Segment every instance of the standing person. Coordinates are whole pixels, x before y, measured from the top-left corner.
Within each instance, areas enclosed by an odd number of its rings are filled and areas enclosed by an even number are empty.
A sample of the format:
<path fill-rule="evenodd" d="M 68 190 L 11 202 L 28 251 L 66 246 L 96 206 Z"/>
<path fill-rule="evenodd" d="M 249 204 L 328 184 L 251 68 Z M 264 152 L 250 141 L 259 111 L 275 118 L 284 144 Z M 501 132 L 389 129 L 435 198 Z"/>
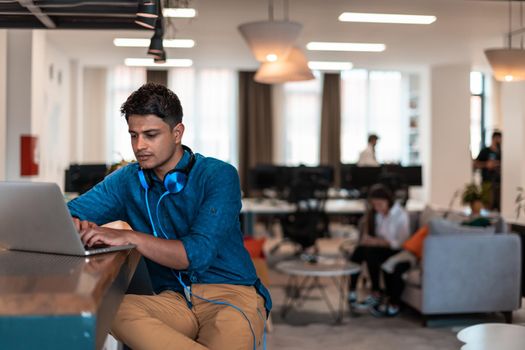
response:
<path fill-rule="evenodd" d="M 376 134 L 370 134 L 368 137 L 368 143 L 366 148 L 359 154 L 359 158 L 357 164 L 359 166 L 378 166 L 380 165 L 376 158 L 375 147 L 379 138 Z"/>
<path fill-rule="evenodd" d="M 241 205 L 239 178 L 234 167 L 219 160 L 196 154 L 181 143 L 185 128 L 182 122 L 182 108 L 178 97 L 166 87 L 155 84 L 145 84 L 130 95 L 120 110 L 127 120 L 133 151 L 138 161 L 122 168 L 110 175 L 88 192 L 70 202 L 68 206 L 83 242 L 88 246 L 101 243 L 110 245 L 133 244 L 146 260 L 155 294 L 151 296 L 125 295 L 110 331 L 115 337 L 134 349 L 255 349 L 262 337 L 265 319 L 271 307 L 271 299 L 268 291 L 258 279 L 248 253 L 244 248 L 239 220 Z M 117 220 L 127 221 L 134 231 L 105 228 L 98 225 Z"/>
<path fill-rule="evenodd" d="M 350 261 L 360 264 L 366 262 L 372 284 L 371 295 L 365 299 L 361 306 L 369 306 L 379 302 L 380 294 L 380 265 L 391 256 L 399 252 L 403 243 L 409 236 L 409 218 L 407 213 L 399 203 L 394 201 L 392 193 L 383 185 L 378 184 L 371 187 L 369 193 L 369 201 L 372 208 L 366 213 L 364 226 L 359 243 L 352 255 Z M 356 284 L 359 274 L 351 275 L 349 301 L 356 306 L 360 306 L 357 302 Z"/>
<path fill-rule="evenodd" d="M 502 133 L 498 131 L 493 132 L 490 146 L 482 149 L 474 162 L 474 167 L 477 169 L 481 169 L 482 181 L 483 189 L 489 193 L 490 201 L 490 210 L 500 210 L 501 182 L 501 151 Z"/>

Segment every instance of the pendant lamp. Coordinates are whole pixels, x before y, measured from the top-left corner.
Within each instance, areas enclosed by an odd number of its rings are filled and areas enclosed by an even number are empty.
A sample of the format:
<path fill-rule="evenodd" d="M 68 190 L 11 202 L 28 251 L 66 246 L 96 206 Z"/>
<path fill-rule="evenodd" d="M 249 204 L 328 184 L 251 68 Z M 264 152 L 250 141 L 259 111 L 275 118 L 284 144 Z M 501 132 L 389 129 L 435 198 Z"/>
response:
<path fill-rule="evenodd" d="M 523 37 L 522 39 L 520 48 L 512 48 L 512 35 L 523 34 L 525 30 L 523 26 L 523 10 L 522 1 L 520 1 L 520 29 L 512 31 L 512 1 L 509 1 L 509 30 L 506 35 L 507 39 L 507 48 L 499 48 L 487 49 L 484 52 L 492 68 L 493 72 L 494 78 L 500 81 L 518 81 L 525 80 L 525 51 L 523 47 Z"/>
<path fill-rule="evenodd" d="M 273 0 L 269 0 L 269 5 L 268 9 L 269 17 L 269 21 L 258 21 L 241 24 L 238 29 L 251 50 L 256 59 L 261 62 L 274 62 L 286 58 L 298 37 L 302 27 L 300 23 L 288 21 L 287 15 L 288 8 L 286 0 L 284 0 L 285 8 L 285 20 L 274 20 L 273 15 Z"/>
<path fill-rule="evenodd" d="M 295 81 L 299 81 L 310 80 L 315 78 L 311 70 L 309 69 L 307 60 L 302 51 L 296 47 L 292 47 L 287 58 L 274 62 L 268 62 L 262 63 L 260 67 L 255 74 L 254 79 L 257 82 L 267 84 L 274 84 Z"/>

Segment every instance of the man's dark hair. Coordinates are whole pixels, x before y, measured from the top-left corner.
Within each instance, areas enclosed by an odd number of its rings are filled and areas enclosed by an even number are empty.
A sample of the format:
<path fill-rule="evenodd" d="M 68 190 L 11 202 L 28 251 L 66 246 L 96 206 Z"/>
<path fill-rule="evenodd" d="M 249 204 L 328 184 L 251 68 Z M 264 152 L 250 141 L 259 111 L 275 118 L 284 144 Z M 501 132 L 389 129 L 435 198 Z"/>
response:
<path fill-rule="evenodd" d="M 155 115 L 162 119 L 172 128 L 182 122 L 183 112 L 181 104 L 177 95 L 163 85 L 152 83 L 148 83 L 143 85 L 137 90 L 132 93 L 121 107 L 121 111 L 127 122 L 130 115 Z"/>
<path fill-rule="evenodd" d="M 375 134 L 370 134 L 368 137 L 368 143 L 371 143 L 372 141 L 376 141 L 380 138 Z"/>
<path fill-rule="evenodd" d="M 500 131 L 494 131 L 492 135 L 492 139 L 497 138 L 495 137 L 500 137 L 501 139 L 502 135 L 502 132 Z"/>

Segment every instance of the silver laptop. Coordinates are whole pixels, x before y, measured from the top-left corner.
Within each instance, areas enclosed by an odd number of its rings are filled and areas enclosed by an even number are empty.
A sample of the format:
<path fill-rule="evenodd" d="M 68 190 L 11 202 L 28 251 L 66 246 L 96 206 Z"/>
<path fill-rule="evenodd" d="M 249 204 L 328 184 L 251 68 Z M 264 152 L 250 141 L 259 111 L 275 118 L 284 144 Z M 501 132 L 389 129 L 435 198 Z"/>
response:
<path fill-rule="evenodd" d="M 134 248 L 134 245 L 98 247 L 94 248 L 85 248 L 76 229 L 60 189 L 55 183 L 22 182 L 0 182 L 0 245 L 11 250 L 15 250 L 62 254 L 80 256 L 84 256 Z"/>

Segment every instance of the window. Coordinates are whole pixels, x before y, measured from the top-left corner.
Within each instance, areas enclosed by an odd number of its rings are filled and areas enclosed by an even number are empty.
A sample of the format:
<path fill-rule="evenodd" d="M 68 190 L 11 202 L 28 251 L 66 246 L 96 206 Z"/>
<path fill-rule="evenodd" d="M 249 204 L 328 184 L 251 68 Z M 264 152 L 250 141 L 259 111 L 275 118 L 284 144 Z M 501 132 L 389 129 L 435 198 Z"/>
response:
<path fill-rule="evenodd" d="M 198 70 L 191 68 L 177 68 L 169 70 L 168 84 L 171 90 L 175 91 L 181 102 L 184 113 L 183 121 L 186 127 L 183 139 L 183 143 L 187 145 L 196 152 L 223 160 L 235 166 L 238 164 L 237 123 L 237 77 L 234 71 L 223 69 L 204 69 Z"/>
<path fill-rule="evenodd" d="M 403 117 L 402 73 L 393 71 L 370 71 L 357 69 L 343 72 L 341 94 L 342 105 L 341 122 L 341 162 L 346 163 L 353 163 L 357 162 L 359 154 L 367 145 L 367 137 L 371 132 L 381 137 L 376 147 L 376 158 L 381 162 L 399 162 L 403 159 L 404 149 L 409 146 L 406 137 L 408 124 Z"/>
<path fill-rule="evenodd" d="M 483 74 L 480 72 L 470 72 L 470 89 L 471 93 L 470 110 L 470 148 L 472 157 L 476 158 L 481 150 L 485 145 L 486 130 L 485 109 L 484 107 L 485 103 L 485 80 Z"/>
<path fill-rule="evenodd" d="M 108 153 L 106 159 L 112 162 L 118 162 L 122 160 L 134 160 L 135 158 L 132 149 L 127 124 L 125 119 L 120 112 L 120 107 L 126 100 L 130 94 L 146 82 L 146 69 L 134 67 L 118 66 L 110 71 L 108 75 L 107 86 L 108 95 L 107 126 Z"/>
<path fill-rule="evenodd" d="M 316 79 L 308 81 L 287 83 L 283 84 L 283 123 L 282 121 L 283 132 L 281 132 L 284 162 L 287 165 L 293 166 L 302 164 L 307 165 L 318 165 L 320 160 L 320 136 L 321 94 L 322 86 L 319 74 L 316 74 Z"/>

